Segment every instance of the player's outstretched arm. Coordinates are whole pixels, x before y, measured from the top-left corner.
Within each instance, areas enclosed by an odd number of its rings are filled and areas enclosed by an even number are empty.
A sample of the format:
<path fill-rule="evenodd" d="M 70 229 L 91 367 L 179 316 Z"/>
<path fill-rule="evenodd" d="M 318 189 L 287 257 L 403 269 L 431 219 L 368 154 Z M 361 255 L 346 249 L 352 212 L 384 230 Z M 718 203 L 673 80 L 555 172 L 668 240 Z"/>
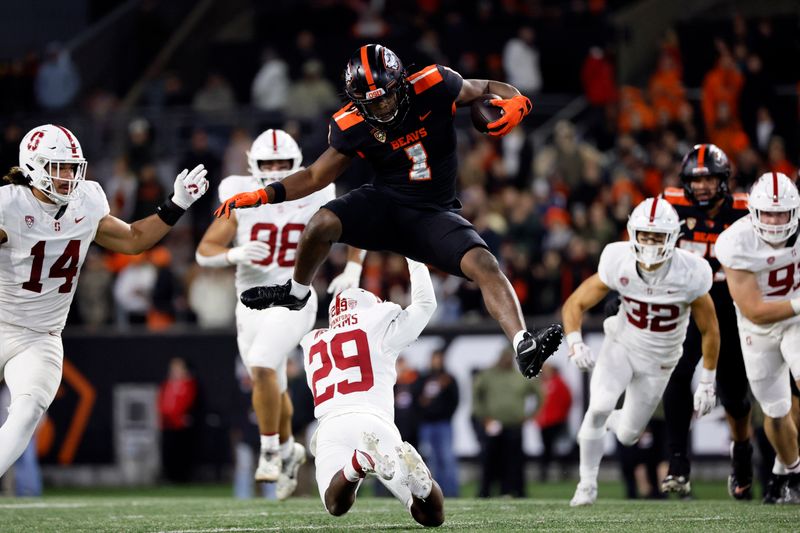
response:
<path fill-rule="evenodd" d="M 264 188 L 254 191 L 237 194 L 223 201 L 215 212 L 215 216 L 229 218 L 232 209 L 251 208 L 266 204 L 274 204 L 302 198 L 322 189 L 334 181 L 349 165 L 353 159 L 330 146 L 318 159 L 307 168 L 298 171 L 277 182 L 268 185 Z"/>
<path fill-rule="evenodd" d="M 590 348 L 583 342 L 581 330 L 582 319 L 585 312 L 600 302 L 609 293 L 609 288 L 601 280 L 597 273 L 584 281 L 570 296 L 562 307 L 562 319 L 569 349 L 569 357 L 579 369 L 586 371 L 594 367 L 594 360 Z"/>
<path fill-rule="evenodd" d="M 747 271 L 723 267 L 725 272 L 730 293 L 741 313 L 749 320 L 755 324 L 768 324 L 780 321 L 791 317 L 800 314 L 800 297 L 792 300 L 776 301 L 764 301 L 755 273 Z M 792 278 L 786 278 L 787 293 L 791 290 L 793 282 Z M 775 287 L 779 289 L 783 287 Z"/>
<path fill-rule="evenodd" d="M 359 285 L 363 262 L 366 255 L 366 250 L 352 247 L 348 247 L 347 262 L 343 272 L 334 278 L 330 283 L 327 290 L 328 294 L 336 294 L 348 288 L 358 287 Z"/>
<path fill-rule="evenodd" d="M 487 124 L 489 136 L 504 136 L 517 126 L 532 109 L 532 105 L 529 99 L 513 86 L 506 83 L 493 80 L 465 79 L 460 92 L 455 102 L 457 106 L 468 105 L 483 95 L 489 93 L 499 95 L 501 99 L 490 100 L 490 104 L 503 109 L 503 116 L 497 120 Z"/>
<path fill-rule="evenodd" d="M 430 275 L 427 267 L 421 263 L 407 259 L 409 269 L 411 285 L 411 302 L 390 325 L 384 338 L 383 345 L 386 350 L 392 353 L 397 353 L 419 337 L 436 309 L 436 300 Z"/>
<path fill-rule="evenodd" d="M 186 168 L 175 178 L 173 195 L 160 205 L 155 214 L 129 224 L 111 215 L 106 215 L 99 223 L 95 241 L 102 246 L 113 251 L 131 255 L 140 253 L 152 247 L 162 239 L 188 208 L 208 190 L 208 182 L 205 177 L 207 172 L 201 164 L 189 172 Z"/>
<path fill-rule="evenodd" d="M 701 335 L 701 340 L 703 360 L 703 364 L 699 383 L 694 396 L 694 408 L 699 417 L 709 413 L 716 404 L 715 385 L 715 378 L 720 346 L 720 333 L 714 304 L 710 295 L 707 293 L 691 302 L 691 313 Z"/>

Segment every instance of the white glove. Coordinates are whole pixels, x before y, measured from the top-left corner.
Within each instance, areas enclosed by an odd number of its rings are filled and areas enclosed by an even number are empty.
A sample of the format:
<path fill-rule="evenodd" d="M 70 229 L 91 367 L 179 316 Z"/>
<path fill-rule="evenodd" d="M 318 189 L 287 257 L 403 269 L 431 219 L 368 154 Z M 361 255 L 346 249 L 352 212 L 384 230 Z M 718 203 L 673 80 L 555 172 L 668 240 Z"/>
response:
<path fill-rule="evenodd" d="M 694 395 L 694 408 L 699 418 L 707 414 L 715 407 L 716 403 L 715 385 L 713 381 L 707 382 L 700 381 Z"/>
<path fill-rule="evenodd" d="M 589 371 L 594 367 L 595 363 L 592 353 L 591 348 L 583 342 L 577 342 L 571 346 L 569 356 L 570 360 L 582 371 Z"/>
<path fill-rule="evenodd" d="M 205 178 L 207 171 L 201 163 L 190 172 L 186 168 L 177 176 L 174 185 L 174 194 L 171 200 L 179 207 L 186 210 L 208 190 L 209 186 L 208 180 Z"/>
<path fill-rule="evenodd" d="M 421 266 L 427 268 L 424 264 L 416 261 L 407 257 L 406 258 L 406 259 L 409 271 L 410 272 L 415 268 Z"/>
<path fill-rule="evenodd" d="M 258 240 L 254 240 L 248 242 L 241 246 L 230 249 L 227 253 L 227 259 L 229 263 L 234 264 L 249 263 L 249 262 L 262 260 L 269 256 L 271 248 L 267 243 Z"/>
<path fill-rule="evenodd" d="M 362 270 L 362 265 L 353 261 L 348 261 L 342 274 L 339 275 L 332 280 L 329 285 L 327 291 L 330 294 L 337 294 L 345 289 L 359 286 L 360 278 Z"/>

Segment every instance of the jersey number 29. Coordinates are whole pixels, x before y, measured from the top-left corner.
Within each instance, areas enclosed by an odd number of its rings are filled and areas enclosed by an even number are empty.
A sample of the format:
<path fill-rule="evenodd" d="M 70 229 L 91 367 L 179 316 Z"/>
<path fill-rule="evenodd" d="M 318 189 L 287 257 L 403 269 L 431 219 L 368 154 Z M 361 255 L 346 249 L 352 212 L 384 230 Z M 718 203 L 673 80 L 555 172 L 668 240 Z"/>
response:
<path fill-rule="evenodd" d="M 322 340 L 312 346 L 309 353 L 309 364 L 313 363 L 316 357 L 320 358 L 322 366 L 312 373 L 312 389 L 315 407 L 334 397 L 335 393 L 344 394 L 367 391 L 374 385 L 374 380 L 368 341 L 366 334 L 363 330 L 356 329 L 336 334 L 328 343 Z M 318 389 L 319 381 L 329 376 L 334 366 L 338 369 L 343 371 L 352 368 L 358 368 L 360 372 L 360 379 L 355 381 L 347 379 L 329 385 L 323 390 Z"/>

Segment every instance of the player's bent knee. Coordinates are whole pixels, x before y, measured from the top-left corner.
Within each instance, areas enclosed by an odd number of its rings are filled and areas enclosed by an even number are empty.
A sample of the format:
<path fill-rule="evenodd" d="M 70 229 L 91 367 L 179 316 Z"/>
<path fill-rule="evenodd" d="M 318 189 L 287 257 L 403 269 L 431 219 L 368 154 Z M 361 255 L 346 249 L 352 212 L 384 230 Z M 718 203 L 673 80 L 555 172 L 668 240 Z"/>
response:
<path fill-rule="evenodd" d="M 265 367 L 251 367 L 250 371 L 252 379 L 256 381 L 277 380 L 278 378 L 276 370 L 271 368 Z"/>
<path fill-rule="evenodd" d="M 45 411 L 49 405 L 49 403 L 43 394 L 24 394 L 14 398 L 8 408 L 9 418 L 13 415 L 17 419 L 23 422 L 24 425 L 35 428 Z"/>
<path fill-rule="evenodd" d="M 619 442 L 625 446 L 631 446 L 637 443 L 641 435 L 641 432 L 635 432 L 626 428 L 618 428 L 617 435 L 616 435 Z"/>
<path fill-rule="evenodd" d="M 425 527 L 437 527 L 441 526 L 444 522 L 444 515 L 443 508 L 434 512 L 428 512 L 423 515 L 414 517 L 417 522 L 421 525 Z"/>
<path fill-rule="evenodd" d="M 788 415 L 791 409 L 791 400 L 779 400 L 774 402 L 760 402 L 763 413 L 774 423 L 780 423 L 781 419 Z"/>
<path fill-rule="evenodd" d="M 486 249 L 478 246 L 476 246 L 465 253 L 461 260 L 461 270 L 472 279 L 474 279 L 489 275 L 502 275 L 497 259 Z"/>
<path fill-rule="evenodd" d="M 341 235 L 342 229 L 341 221 L 337 215 L 328 209 L 320 208 L 317 212 L 311 219 L 305 229 L 303 234 L 311 238 L 327 241 L 337 241 Z"/>
<path fill-rule="evenodd" d="M 604 412 L 589 410 L 586 414 L 580 428 L 577 437 L 584 439 L 595 439 L 602 438 L 606 432 L 605 423 L 611 412 L 602 411 Z"/>

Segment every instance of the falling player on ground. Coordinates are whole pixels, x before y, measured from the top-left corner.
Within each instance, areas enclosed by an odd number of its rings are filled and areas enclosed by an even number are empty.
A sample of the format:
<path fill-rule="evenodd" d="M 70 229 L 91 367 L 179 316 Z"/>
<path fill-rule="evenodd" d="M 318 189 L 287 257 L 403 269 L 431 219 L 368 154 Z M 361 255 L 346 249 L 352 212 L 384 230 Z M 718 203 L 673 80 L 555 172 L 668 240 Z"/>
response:
<path fill-rule="evenodd" d="M 259 482 L 277 482 L 276 493 L 279 500 L 287 499 L 296 488 L 298 468 L 306 459 L 305 448 L 294 440 L 291 428 L 293 408 L 287 389 L 286 361 L 305 334 L 312 329 L 316 318 L 317 296 L 312 289 L 308 305 L 298 310 L 277 307 L 261 311 L 250 309 L 239 302 L 236 308 L 237 338 L 239 353 L 249 372 L 253 383 L 252 403 L 261 436 L 260 455 L 254 479 Z M 207 230 L 198 247 L 196 257 L 198 264 L 205 267 L 225 267 L 236 264 L 236 283 L 237 295 L 254 286 L 285 282 L 290 278 L 295 261 L 297 244 L 309 220 L 320 207 L 335 198 L 335 190 L 332 184 L 300 200 L 284 203 L 279 206 L 236 211 L 232 218 L 217 218 Z M 250 176 L 229 176 L 219 184 L 220 199 L 276 181 L 302 168 L 301 149 L 289 134 L 281 130 L 268 129 L 256 139 L 247 155 Z M 354 262 L 347 264 L 350 271 L 357 266 L 353 276 L 341 276 L 332 282 L 338 289 L 358 285 L 360 273 L 360 258 L 352 258 Z"/>
<path fill-rule="evenodd" d="M 578 434 L 580 450 L 580 480 L 570 506 L 592 505 L 597 499 L 597 475 L 603 454 L 606 429 L 611 430 L 623 445 L 629 446 L 637 442 L 658 404 L 672 372 L 680 358 L 691 311 L 702 337 L 703 365 L 700 383 L 694 395 L 694 406 L 699 416 L 707 414 L 715 404 L 714 380 L 719 349 L 719 332 L 712 299 L 708 293 L 712 283 L 711 268 L 704 259 L 675 247 L 680 228 L 678 216 L 670 204 L 661 199 L 649 198 L 635 208 L 628 222 L 629 242 L 611 243 L 604 248 L 596 274 L 584 281 L 565 303 L 562 311 L 570 358 L 582 371 L 594 368 L 590 384 L 590 402 Z M 618 314 L 607 319 L 605 325 L 606 335 L 596 365 L 589 347 L 583 342 L 580 331 L 583 314 L 606 296 L 610 289 L 619 291 L 621 302 Z M 616 403 L 624 391 L 625 397 L 622 408 L 615 411 Z"/>
<path fill-rule="evenodd" d="M 325 508 L 334 516 L 344 515 L 353 506 L 360 483 L 368 475 L 376 476 L 410 512 L 415 520 L 424 526 L 440 526 L 444 520 L 442 491 L 414 447 L 402 440 L 394 422 L 394 387 L 397 377 L 395 365 L 400 351 L 418 338 L 435 310 L 436 304 L 430 276 L 426 266 L 409 259 L 412 300 L 406 310 L 391 302 L 383 302 L 372 293 L 356 288 L 346 289 L 336 296 L 329 309 L 329 328 L 312 331 L 302 341 L 307 380 L 314 397 L 315 413 L 319 426 L 311 442 L 311 451 L 315 456 L 317 485 Z"/>

